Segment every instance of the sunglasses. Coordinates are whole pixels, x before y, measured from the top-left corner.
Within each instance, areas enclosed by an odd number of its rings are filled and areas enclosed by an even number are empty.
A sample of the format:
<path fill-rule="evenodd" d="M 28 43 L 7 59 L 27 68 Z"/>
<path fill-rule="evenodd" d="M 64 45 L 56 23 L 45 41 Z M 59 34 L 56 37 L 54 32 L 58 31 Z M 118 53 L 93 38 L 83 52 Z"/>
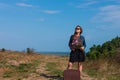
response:
<path fill-rule="evenodd" d="M 76 30 L 80 30 L 80 28 L 75 28 Z"/>

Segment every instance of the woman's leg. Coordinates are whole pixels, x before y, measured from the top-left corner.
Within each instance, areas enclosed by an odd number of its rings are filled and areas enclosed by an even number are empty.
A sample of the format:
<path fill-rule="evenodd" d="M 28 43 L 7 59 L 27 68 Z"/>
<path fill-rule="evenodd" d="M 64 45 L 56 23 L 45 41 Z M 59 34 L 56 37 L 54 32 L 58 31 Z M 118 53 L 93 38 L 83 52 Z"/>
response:
<path fill-rule="evenodd" d="M 72 67 L 73 63 L 71 62 L 69 62 L 68 65 L 67 69 L 72 69 Z"/>
<path fill-rule="evenodd" d="M 80 72 L 81 74 L 82 72 L 82 63 L 80 62 L 78 62 L 78 69 Z"/>

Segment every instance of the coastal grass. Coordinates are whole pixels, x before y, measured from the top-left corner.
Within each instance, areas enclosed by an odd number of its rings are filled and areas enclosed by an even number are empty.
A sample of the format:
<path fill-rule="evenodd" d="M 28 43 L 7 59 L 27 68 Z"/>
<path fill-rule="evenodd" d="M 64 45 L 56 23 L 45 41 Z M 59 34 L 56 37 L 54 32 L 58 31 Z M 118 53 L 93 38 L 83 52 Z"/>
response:
<path fill-rule="evenodd" d="M 0 77 L 7 78 L 14 78 L 19 80 L 23 78 L 27 78 L 30 74 L 30 73 L 34 73 L 36 72 L 36 68 L 41 62 L 39 58 L 40 58 L 40 55 L 36 54 L 33 54 L 29 55 L 20 53 L 20 54 L 16 52 L 3 52 L 5 53 L 0 53 L 0 56 L 3 56 L 1 57 L 0 58 L 0 72 L 2 72 L 0 75 Z"/>
<path fill-rule="evenodd" d="M 90 76 L 98 79 L 99 80 L 120 80 L 120 74 L 119 76 L 120 72 L 120 67 L 119 69 L 120 65 L 120 64 L 117 63 L 108 59 L 100 59 L 96 60 L 86 60 L 86 61 L 83 66 L 84 66 L 84 72 L 88 74 Z"/>
<path fill-rule="evenodd" d="M 63 70 L 59 69 L 58 68 L 59 65 L 57 63 L 53 62 L 48 62 L 46 65 L 47 69 L 49 72 L 49 74 L 54 75 L 60 77 L 64 76 L 63 75 Z"/>
<path fill-rule="evenodd" d="M 41 72 L 47 76 L 55 76 L 55 79 L 61 79 L 63 76 L 63 72 L 67 67 L 68 62 L 69 58 L 68 56 L 62 56 L 50 55 L 32 54 L 27 54 L 16 52 L 12 52 L 8 51 L 10 52 L 0 52 L 0 78 L 2 78 L 2 80 L 6 79 L 15 80 L 21 80 L 29 78 L 31 73 L 34 73 L 39 75 L 39 72 L 36 72 L 36 68 L 43 69 L 43 72 Z M 85 59 L 87 60 L 83 63 L 83 71 L 91 77 L 95 78 L 97 80 L 120 80 L 120 64 L 117 63 L 108 59 L 104 59 L 92 60 Z M 77 63 L 74 63 L 73 66 L 74 69 L 77 69 Z M 40 75 L 39 77 L 41 77 Z M 51 79 L 53 79 L 52 77 Z M 43 65 L 44 64 L 46 65 Z"/>

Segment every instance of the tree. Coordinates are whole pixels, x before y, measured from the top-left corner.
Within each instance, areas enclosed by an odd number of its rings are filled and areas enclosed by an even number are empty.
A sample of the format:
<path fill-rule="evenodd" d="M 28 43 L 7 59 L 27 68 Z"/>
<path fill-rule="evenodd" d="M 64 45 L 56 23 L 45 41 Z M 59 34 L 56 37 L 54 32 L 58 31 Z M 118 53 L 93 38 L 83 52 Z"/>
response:
<path fill-rule="evenodd" d="M 87 52 L 87 57 L 91 59 L 97 59 L 101 57 L 112 57 L 115 52 L 116 49 L 119 48 L 120 48 L 120 37 L 116 36 L 118 37 L 113 38 L 111 41 L 107 41 L 101 45 L 95 45 L 95 44 L 91 47 L 89 52 Z"/>
<path fill-rule="evenodd" d="M 5 52 L 6 50 L 7 49 L 3 48 L 2 47 L 1 52 Z"/>
<path fill-rule="evenodd" d="M 34 52 L 35 49 L 31 48 L 27 48 L 27 52 L 26 50 L 27 54 L 35 53 Z"/>

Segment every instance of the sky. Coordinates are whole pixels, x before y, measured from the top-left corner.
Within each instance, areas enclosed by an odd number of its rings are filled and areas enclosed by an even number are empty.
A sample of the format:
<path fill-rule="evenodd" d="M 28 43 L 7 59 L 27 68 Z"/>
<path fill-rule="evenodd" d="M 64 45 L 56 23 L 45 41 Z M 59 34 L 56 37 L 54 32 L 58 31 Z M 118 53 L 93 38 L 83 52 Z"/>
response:
<path fill-rule="evenodd" d="M 82 26 L 83 30 L 83 31 L 82 35 L 85 37 L 86 43 L 87 44 L 86 51 L 89 51 L 89 48 L 93 46 L 93 44 L 99 45 L 98 44 L 102 45 L 103 43 L 116 37 L 116 36 L 120 36 L 120 0 L 0 0 L 0 48 L 4 48 L 10 50 L 15 50 L 22 51 L 26 49 L 27 48 L 31 48 L 35 49 L 35 51 L 43 52 L 44 51 L 49 52 L 53 51 L 54 52 L 69 52 L 70 50 L 68 46 L 69 39 L 70 37 L 74 32 L 76 25 L 78 25 Z"/>

